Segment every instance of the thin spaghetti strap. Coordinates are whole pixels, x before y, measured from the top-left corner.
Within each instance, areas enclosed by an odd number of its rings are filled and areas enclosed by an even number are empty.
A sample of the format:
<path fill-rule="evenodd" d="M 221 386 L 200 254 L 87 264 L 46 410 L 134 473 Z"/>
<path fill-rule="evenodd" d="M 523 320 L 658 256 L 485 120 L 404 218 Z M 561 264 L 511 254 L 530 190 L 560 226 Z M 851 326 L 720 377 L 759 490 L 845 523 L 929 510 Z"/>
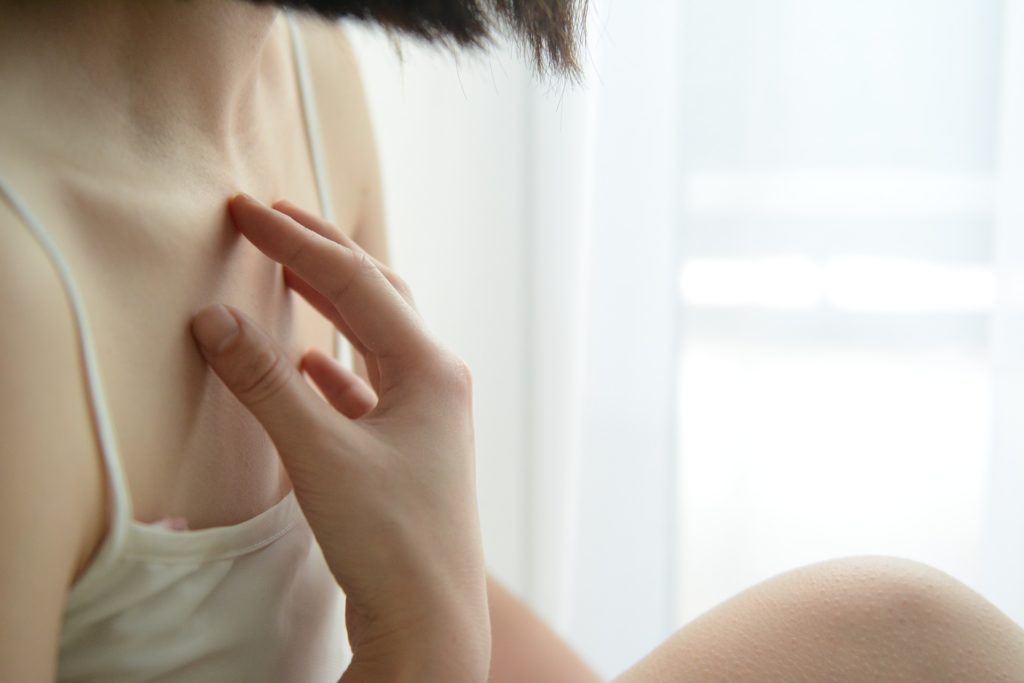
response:
<path fill-rule="evenodd" d="M 305 45 L 296 21 L 291 11 L 284 10 L 290 35 L 290 40 L 299 88 L 308 145 L 310 151 L 322 218 L 334 224 L 336 219 L 331 200 L 326 165 L 323 156 L 321 129 L 319 123 Z M 335 331 L 333 355 L 349 368 L 353 367 L 351 353 L 348 346 L 340 343 L 341 335 Z"/>
<path fill-rule="evenodd" d="M 49 257 L 60 278 L 73 312 L 78 335 L 78 343 L 85 371 L 92 417 L 99 441 L 112 498 L 110 528 L 102 549 L 92 565 L 99 565 L 103 555 L 113 556 L 122 545 L 128 524 L 132 517 L 132 506 L 126 479 L 117 446 L 114 428 L 103 390 L 100 369 L 83 302 L 70 269 L 52 238 L 4 179 L 0 176 L 0 193 L 11 206 Z"/>
<path fill-rule="evenodd" d="M 323 157 L 320 128 L 304 42 L 295 19 L 291 12 L 285 12 L 291 37 L 291 46 L 298 80 L 307 138 L 311 156 L 321 213 L 324 219 L 332 223 L 336 220 L 331 202 L 325 163 Z"/>

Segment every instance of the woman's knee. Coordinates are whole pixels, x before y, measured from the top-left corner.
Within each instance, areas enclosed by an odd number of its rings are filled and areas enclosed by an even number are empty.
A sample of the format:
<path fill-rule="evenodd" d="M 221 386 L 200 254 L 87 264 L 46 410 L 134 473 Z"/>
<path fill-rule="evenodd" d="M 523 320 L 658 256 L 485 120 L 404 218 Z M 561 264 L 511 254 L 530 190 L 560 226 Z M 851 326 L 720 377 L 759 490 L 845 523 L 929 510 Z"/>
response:
<path fill-rule="evenodd" d="M 924 563 L 899 557 L 879 555 L 864 555 L 833 559 L 802 567 L 790 572 L 816 607 L 822 619 L 838 627 L 862 628 L 868 626 L 897 628 L 905 626 L 919 628 L 945 625 L 951 619 L 990 617 L 993 613 L 1002 614 L 998 609 L 977 592 L 947 573 Z"/>
<path fill-rule="evenodd" d="M 870 681 L 1024 681 L 1024 631 L 981 596 L 945 572 L 918 562 L 889 556 L 857 556 L 824 561 L 782 573 L 749 588 L 687 624 L 617 680 L 621 683 L 730 683 L 775 680 L 828 680 L 855 683 Z"/>
<path fill-rule="evenodd" d="M 938 679 L 955 673 L 964 677 L 956 680 L 1024 680 L 1024 630 L 977 592 L 945 572 L 921 562 L 890 556 L 857 556 L 826 561 L 795 570 L 793 578 L 800 580 L 805 601 L 800 608 L 809 622 L 825 630 L 827 639 L 836 645 L 841 656 L 862 659 L 860 666 L 872 664 L 880 670 Z"/>
<path fill-rule="evenodd" d="M 889 624 L 924 624 L 941 612 L 950 600 L 952 590 L 959 592 L 966 587 L 951 576 L 929 565 L 900 557 L 876 555 L 864 555 L 832 559 L 801 567 L 778 577 L 786 579 L 797 587 L 820 620 L 838 628 L 859 628 Z"/>

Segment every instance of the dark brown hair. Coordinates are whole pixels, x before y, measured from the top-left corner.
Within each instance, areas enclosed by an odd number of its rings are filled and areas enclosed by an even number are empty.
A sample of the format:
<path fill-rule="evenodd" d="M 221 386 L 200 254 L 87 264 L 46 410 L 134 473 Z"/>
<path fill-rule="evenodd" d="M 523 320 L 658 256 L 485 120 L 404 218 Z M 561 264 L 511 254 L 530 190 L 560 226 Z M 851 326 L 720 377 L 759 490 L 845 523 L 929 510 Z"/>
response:
<path fill-rule="evenodd" d="M 581 57 L 588 0 L 282 0 L 249 0 L 258 4 L 272 4 L 311 13 L 330 20 L 350 18 L 377 24 L 385 28 L 451 47 L 485 48 L 491 45 L 498 34 L 506 34 L 529 56 L 539 74 L 560 73 L 575 81 L 581 76 Z"/>

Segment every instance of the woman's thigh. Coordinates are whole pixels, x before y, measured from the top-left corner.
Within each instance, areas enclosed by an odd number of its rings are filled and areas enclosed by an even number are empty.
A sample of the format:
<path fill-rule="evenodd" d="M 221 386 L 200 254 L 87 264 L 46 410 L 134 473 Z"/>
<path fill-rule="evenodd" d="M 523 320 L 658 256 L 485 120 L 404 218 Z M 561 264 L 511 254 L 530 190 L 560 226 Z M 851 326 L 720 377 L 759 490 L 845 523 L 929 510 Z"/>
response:
<path fill-rule="evenodd" d="M 836 559 L 802 567 L 759 583 L 690 622 L 619 678 L 616 683 L 818 682 L 947 681 L 985 683 L 989 681 L 1024 682 L 1024 630 L 976 592 L 945 573 L 923 564 L 893 557 L 867 556 Z"/>

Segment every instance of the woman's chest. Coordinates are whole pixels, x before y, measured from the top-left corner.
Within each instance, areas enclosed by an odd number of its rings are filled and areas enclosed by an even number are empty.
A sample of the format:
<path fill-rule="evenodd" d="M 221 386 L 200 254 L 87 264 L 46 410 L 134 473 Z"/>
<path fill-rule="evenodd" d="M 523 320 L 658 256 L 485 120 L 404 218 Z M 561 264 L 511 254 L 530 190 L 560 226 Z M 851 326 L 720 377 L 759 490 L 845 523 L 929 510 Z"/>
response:
<path fill-rule="evenodd" d="M 257 515 L 282 497 L 290 485 L 262 428 L 210 371 L 197 350 L 188 326 L 194 311 L 212 302 L 228 303 L 245 312 L 276 340 L 294 364 L 310 345 L 332 353 L 334 328 L 283 283 L 280 266 L 254 248 L 231 224 L 225 200 L 240 189 L 268 202 L 282 197 L 320 214 L 320 202 L 300 127 L 291 138 L 255 157 L 246 173 L 227 169 L 176 183 L 166 169 L 157 169 L 143 182 L 132 182 L 133 173 L 24 173 L 13 182 L 53 238 L 72 271 L 96 345 L 101 377 L 137 519 L 149 523 L 167 515 L 184 516 L 192 529 L 233 524 Z M 351 234 L 356 209 L 351 202 L 331 197 L 337 225 Z"/>

